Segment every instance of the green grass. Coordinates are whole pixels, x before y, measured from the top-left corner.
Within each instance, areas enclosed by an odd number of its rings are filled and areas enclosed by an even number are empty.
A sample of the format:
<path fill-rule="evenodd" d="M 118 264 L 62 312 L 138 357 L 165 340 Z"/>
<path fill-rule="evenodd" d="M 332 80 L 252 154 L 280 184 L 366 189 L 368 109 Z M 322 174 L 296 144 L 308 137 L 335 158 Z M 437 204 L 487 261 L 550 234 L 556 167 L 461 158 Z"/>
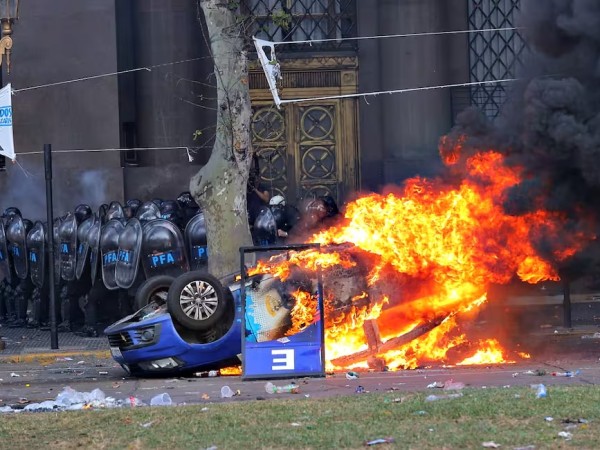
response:
<path fill-rule="evenodd" d="M 0 448 L 25 448 L 188 449 L 205 449 L 213 445 L 220 449 L 249 449 L 364 448 L 364 441 L 389 436 L 396 438 L 395 444 L 380 445 L 373 448 L 455 449 L 482 448 L 483 441 L 493 441 L 502 445 L 501 449 L 510 449 L 521 446 L 535 445 L 536 449 L 551 448 L 600 449 L 600 389 L 596 387 L 552 387 L 545 399 L 536 399 L 534 390 L 525 388 L 464 390 L 464 397 L 428 403 L 423 400 L 428 394 L 443 394 L 439 390 L 413 394 L 394 392 L 384 394 L 361 394 L 317 400 L 299 396 L 283 395 L 268 401 L 233 402 L 176 407 L 163 407 L 51 413 L 25 413 L 0 415 Z M 571 431 L 574 439 L 567 441 L 557 435 L 567 426 L 561 421 L 568 418 L 590 420 Z M 402 403 L 393 401 L 400 397 L 406 397 Z M 555 418 L 551 423 L 544 420 L 547 416 Z M 153 424 L 145 429 L 142 425 L 149 422 Z"/>

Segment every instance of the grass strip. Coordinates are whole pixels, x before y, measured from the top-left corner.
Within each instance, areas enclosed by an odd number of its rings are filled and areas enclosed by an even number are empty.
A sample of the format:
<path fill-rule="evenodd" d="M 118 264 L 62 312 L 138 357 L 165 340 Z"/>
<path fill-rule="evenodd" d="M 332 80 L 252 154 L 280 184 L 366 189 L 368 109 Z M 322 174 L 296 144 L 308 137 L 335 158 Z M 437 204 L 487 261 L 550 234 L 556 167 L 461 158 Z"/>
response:
<path fill-rule="evenodd" d="M 0 447 L 13 449 L 50 447 L 60 449 L 84 448 L 89 449 L 204 449 L 215 446 L 219 449 L 319 449 L 364 448 L 364 441 L 393 436 L 395 443 L 379 445 L 373 448 L 450 449 L 483 448 L 481 443 L 492 441 L 501 445 L 501 449 L 535 446 L 536 450 L 547 448 L 600 449 L 600 388 L 591 387 L 551 387 L 546 398 L 536 399 L 534 390 L 529 388 L 511 388 L 465 389 L 462 397 L 432 402 L 424 401 L 429 394 L 444 394 L 440 390 L 415 393 L 356 394 L 352 396 L 314 399 L 298 395 L 282 395 L 270 397 L 268 401 L 205 403 L 190 406 L 129 408 L 92 411 L 0 414 Z M 562 422 L 566 420 L 584 419 L 589 422 L 572 425 Z M 557 434 L 562 431 L 572 432 L 572 440 L 567 440 Z"/>

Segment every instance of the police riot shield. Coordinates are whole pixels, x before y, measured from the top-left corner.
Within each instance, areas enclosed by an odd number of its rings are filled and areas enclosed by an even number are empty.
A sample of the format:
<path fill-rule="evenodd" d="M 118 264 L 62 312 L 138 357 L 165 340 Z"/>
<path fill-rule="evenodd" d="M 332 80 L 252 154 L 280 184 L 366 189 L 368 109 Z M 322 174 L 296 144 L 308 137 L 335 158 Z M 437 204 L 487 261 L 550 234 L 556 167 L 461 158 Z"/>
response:
<path fill-rule="evenodd" d="M 10 220 L 6 231 L 6 235 L 8 242 L 8 249 L 12 258 L 13 267 L 18 278 L 25 279 L 28 274 L 28 258 L 26 246 L 26 242 L 27 232 L 23 220 L 20 216 L 16 215 Z"/>
<path fill-rule="evenodd" d="M 80 279 L 84 271 L 89 260 L 89 245 L 88 238 L 89 232 L 95 221 L 95 218 L 92 214 L 92 216 L 83 221 L 78 227 L 77 232 L 77 244 L 76 267 L 75 275 L 78 280 Z"/>
<path fill-rule="evenodd" d="M 267 208 L 262 210 L 255 220 L 253 228 L 253 238 L 256 245 L 261 246 L 274 245 L 277 240 L 277 228 L 275 218 L 271 210 Z"/>
<path fill-rule="evenodd" d="M 138 219 L 132 218 L 127 223 L 124 229 L 119 236 L 117 258 L 115 275 L 116 283 L 120 288 L 129 289 L 134 283 L 136 279 L 139 267 L 140 253 L 142 241 L 142 225 Z"/>
<path fill-rule="evenodd" d="M 99 262 L 99 257 L 100 251 L 99 247 L 102 223 L 100 217 L 96 217 L 92 225 L 88 231 L 88 235 L 87 240 L 89 248 L 90 257 L 91 275 L 91 282 L 93 286 L 97 277 Z"/>
<path fill-rule="evenodd" d="M 102 277 L 104 284 L 108 290 L 114 290 L 119 288 L 119 287 L 116 281 L 116 274 L 115 272 L 117 260 L 117 256 L 119 245 L 119 237 L 125 227 L 123 223 L 118 219 L 110 219 L 102 228 L 100 238 L 100 250 Z"/>
<path fill-rule="evenodd" d="M 7 242 L 5 233 L 4 224 L 0 221 L 0 281 L 6 279 L 10 283 L 12 283 L 12 277 L 10 261 L 8 250 Z"/>
<path fill-rule="evenodd" d="M 27 236 L 27 244 L 29 264 L 29 271 L 31 280 L 36 287 L 41 288 L 43 287 L 45 278 L 46 262 L 46 232 L 43 222 L 37 221 Z"/>
<path fill-rule="evenodd" d="M 62 224 L 62 218 L 55 218 L 53 226 L 53 236 L 54 258 L 54 262 L 53 260 L 55 275 L 55 284 L 59 284 L 61 277 L 61 266 L 60 243 L 59 233 L 61 222 Z"/>
<path fill-rule="evenodd" d="M 69 212 L 63 220 L 59 227 L 59 240 L 60 244 L 59 248 L 60 256 L 60 270 L 62 279 L 66 281 L 71 281 L 75 280 L 77 249 L 77 223 L 75 215 L 73 213 Z"/>
<path fill-rule="evenodd" d="M 157 275 L 168 275 L 177 276 L 190 270 L 188 260 L 186 254 L 183 234 L 175 224 L 163 219 L 157 219 L 143 225 L 142 252 L 142 264 L 146 278 L 150 278 Z"/>
<path fill-rule="evenodd" d="M 206 267 L 208 262 L 207 249 L 206 227 L 204 213 L 199 213 L 190 220 L 185 229 L 185 240 L 190 261 L 191 270 L 198 270 Z"/>
<path fill-rule="evenodd" d="M 109 206 L 106 212 L 106 220 L 109 221 L 112 219 L 119 219 L 124 218 L 124 211 L 122 205 L 117 201 L 113 201 Z"/>

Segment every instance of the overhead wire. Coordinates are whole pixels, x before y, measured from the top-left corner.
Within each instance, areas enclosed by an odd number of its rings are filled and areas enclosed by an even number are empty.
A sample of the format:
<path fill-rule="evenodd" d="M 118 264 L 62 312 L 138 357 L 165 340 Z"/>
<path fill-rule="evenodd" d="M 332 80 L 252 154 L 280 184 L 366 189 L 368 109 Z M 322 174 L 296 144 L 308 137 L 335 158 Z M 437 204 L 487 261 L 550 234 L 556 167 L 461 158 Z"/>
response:
<path fill-rule="evenodd" d="M 504 27 L 500 28 L 488 28 L 484 29 L 462 30 L 443 31 L 435 32 L 424 32 L 400 34 L 380 35 L 349 37 L 318 39 L 305 40 L 285 41 L 271 41 L 272 44 L 279 45 L 306 44 L 333 42 L 346 41 L 354 41 L 380 39 L 410 37 L 433 36 L 447 35 L 468 34 L 488 32 L 517 31 L 515 30 L 525 29 L 521 27 Z"/>

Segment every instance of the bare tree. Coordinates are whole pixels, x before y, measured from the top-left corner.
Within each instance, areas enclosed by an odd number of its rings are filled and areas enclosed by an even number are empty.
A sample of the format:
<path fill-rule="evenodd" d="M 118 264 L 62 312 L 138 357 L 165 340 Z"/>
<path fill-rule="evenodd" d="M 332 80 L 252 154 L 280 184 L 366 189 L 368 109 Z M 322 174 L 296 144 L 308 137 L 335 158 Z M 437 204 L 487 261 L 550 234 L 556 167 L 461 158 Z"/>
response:
<path fill-rule="evenodd" d="M 190 191 L 205 213 L 209 260 L 208 271 L 218 277 L 236 271 L 239 267 L 239 247 L 252 244 L 247 215 L 246 191 L 253 153 L 250 131 L 251 111 L 248 77 L 248 65 L 243 27 L 236 13 L 239 3 L 229 0 L 198 0 L 205 19 L 214 65 L 217 89 L 217 126 L 215 143 L 208 163 L 190 181 Z"/>

